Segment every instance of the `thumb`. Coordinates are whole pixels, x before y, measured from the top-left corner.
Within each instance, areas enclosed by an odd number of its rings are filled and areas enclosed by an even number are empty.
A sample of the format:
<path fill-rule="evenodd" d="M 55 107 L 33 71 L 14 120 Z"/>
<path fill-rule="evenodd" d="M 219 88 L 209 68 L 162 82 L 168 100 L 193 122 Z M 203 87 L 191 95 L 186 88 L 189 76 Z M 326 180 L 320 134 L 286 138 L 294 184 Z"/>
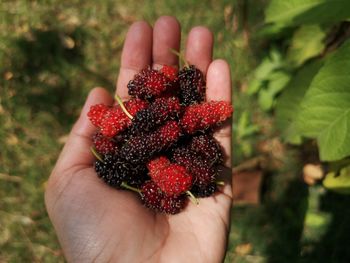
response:
<path fill-rule="evenodd" d="M 109 94 L 105 89 L 101 88 L 94 88 L 89 94 L 84 105 L 79 118 L 73 127 L 71 131 L 67 141 L 60 155 L 53 172 L 60 174 L 60 172 L 73 167 L 78 166 L 82 168 L 89 167 L 93 163 L 94 157 L 90 151 L 91 141 L 91 137 L 96 130 L 96 129 L 91 123 L 87 116 L 87 114 L 91 106 L 97 104 L 102 103 L 110 106 L 113 102 L 113 100 Z"/>

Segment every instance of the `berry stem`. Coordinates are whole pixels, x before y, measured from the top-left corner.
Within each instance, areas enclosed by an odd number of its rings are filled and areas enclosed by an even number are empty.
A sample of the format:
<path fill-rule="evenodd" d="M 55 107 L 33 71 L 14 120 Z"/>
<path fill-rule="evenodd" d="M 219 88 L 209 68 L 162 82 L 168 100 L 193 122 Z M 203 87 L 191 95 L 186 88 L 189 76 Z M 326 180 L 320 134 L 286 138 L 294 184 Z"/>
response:
<path fill-rule="evenodd" d="M 94 147 L 90 147 L 90 150 L 95 157 L 100 161 L 104 163 L 102 156 L 96 151 Z"/>
<path fill-rule="evenodd" d="M 215 181 L 216 185 L 220 186 L 224 186 L 225 184 L 225 182 L 223 181 Z"/>
<path fill-rule="evenodd" d="M 174 54 L 179 57 L 182 62 L 183 62 L 186 67 L 189 67 L 189 64 L 186 60 L 183 54 L 172 48 L 170 48 L 170 51 Z"/>
<path fill-rule="evenodd" d="M 125 114 L 131 119 L 133 119 L 133 116 L 129 113 L 125 107 L 124 103 L 123 102 L 120 97 L 116 94 L 115 97 L 115 99 L 118 103 Z"/>
<path fill-rule="evenodd" d="M 186 191 L 187 196 L 188 195 L 191 202 L 196 205 L 199 205 L 199 201 L 198 200 L 190 191 Z"/>
<path fill-rule="evenodd" d="M 129 185 L 125 182 L 122 182 L 121 187 L 122 187 L 126 189 L 130 190 L 134 192 L 136 192 L 140 194 L 141 194 L 141 190 L 137 188 L 133 187 Z"/>

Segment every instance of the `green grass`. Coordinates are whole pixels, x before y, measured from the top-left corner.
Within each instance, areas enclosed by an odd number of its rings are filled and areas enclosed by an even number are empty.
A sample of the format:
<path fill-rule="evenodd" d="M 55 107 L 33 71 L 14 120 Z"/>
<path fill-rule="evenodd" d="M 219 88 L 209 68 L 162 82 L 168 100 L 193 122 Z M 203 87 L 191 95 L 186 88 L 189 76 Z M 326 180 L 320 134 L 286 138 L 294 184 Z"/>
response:
<path fill-rule="evenodd" d="M 257 63 L 260 53 L 259 46 L 260 40 L 256 40 L 254 34 L 261 28 L 263 4 L 248 0 L 249 16 L 243 16 L 243 1 L 158 1 L 121 1 L 103 0 L 99 1 L 55 0 L 28 1 L 24 0 L 7 0 L 0 4 L 0 210 L 0 262 L 64 262 L 54 231 L 45 210 L 43 196 L 46 181 L 68 134 L 90 89 L 96 86 L 103 86 L 112 92 L 117 76 L 121 51 L 127 27 L 134 21 L 144 19 L 152 24 L 159 15 L 175 15 L 181 23 L 184 36 L 195 25 L 207 25 L 214 33 L 216 43 L 214 53 L 214 58 L 225 58 L 232 66 L 236 119 L 246 110 L 253 118 L 267 119 L 257 109 L 255 100 L 244 93 L 249 73 Z M 324 193 L 317 186 L 310 191 L 299 181 L 300 164 L 293 164 L 278 171 L 273 171 L 264 178 L 263 205 L 254 207 L 237 207 L 233 209 L 233 222 L 226 262 L 313 262 L 320 259 L 341 260 L 346 248 L 333 245 L 339 240 L 348 241 L 343 233 L 349 229 L 342 219 L 340 212 L 346 204 L 347 198 Z M 234 149 L 235 165 L 255 154 L 254 144 L 265 134 L 241 140 Z M 317 203 L 323 198 L 328 203 L 336 202 L 337 206 L 324 209 Z M 248 252 L 239 254 L 235 249 L 242 244 L 249 244 Z M 324 256 L 324 248 L 333 249 L 330 257 Z M 251 43 L 247 45 L 247 26 L 251 32 Z M 251 148 L 251 152 L 244 150 L 247 146 Z M 235 123 L 233 129 L 238 130 Z M 337 233 L 335 238 L 331 233 Z"/>

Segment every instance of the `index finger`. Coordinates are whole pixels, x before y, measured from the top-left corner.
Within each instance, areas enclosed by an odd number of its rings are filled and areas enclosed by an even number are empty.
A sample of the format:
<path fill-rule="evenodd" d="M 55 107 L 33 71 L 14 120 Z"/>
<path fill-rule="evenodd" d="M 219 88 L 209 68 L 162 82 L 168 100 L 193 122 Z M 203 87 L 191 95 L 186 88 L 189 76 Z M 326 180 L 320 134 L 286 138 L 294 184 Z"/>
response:
<path fill-rule="evenodd" d="M 129 97 L 128 94 L 127 84 L 134 76 L 136 74 L 144 68 L 151 65 L 152 61 L 152 27 L 147 23 L 143 21 L 139 21 L 132 24 L 126 36 L 122 53 L 121 58 L 121 66 L 117 82 L 116 92 L 122 99 L 126 99 Z"/>

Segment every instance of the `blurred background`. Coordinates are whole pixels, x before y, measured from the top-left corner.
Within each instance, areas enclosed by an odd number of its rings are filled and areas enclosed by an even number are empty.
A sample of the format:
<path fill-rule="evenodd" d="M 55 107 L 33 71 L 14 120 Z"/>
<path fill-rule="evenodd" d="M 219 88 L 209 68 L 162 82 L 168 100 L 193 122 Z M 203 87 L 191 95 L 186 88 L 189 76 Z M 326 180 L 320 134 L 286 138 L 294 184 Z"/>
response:
<path fill-rule="evenodd" d="M 235 199 L 232 211 L 232 224 L 225 262 L 350 262 L 350 197 L 350 161 L 350 109 L 350 46 L 347 40 L 350 36 L 350 1 L 308 0 L 230 0 L 175 1 L 63 0 L 1 0 L 0 5 L 0 262 L 65 262 L 45 209 L 43 195 L 48 176 L 91 87 L 102 86 L 113 92 L 118 71 L 121 52 L 126 30 L 135 21 L 145 18 L 151 25 L 161 15 L 175 15 L 182 25 L 183 37 L 195 25 L 205 25 L 213 31 L 215 38 L 214 58 L 225 58 L 230 63 L 233 77 L 234 101 L 235 108 L 233 129 L 234 181 Z"/>

